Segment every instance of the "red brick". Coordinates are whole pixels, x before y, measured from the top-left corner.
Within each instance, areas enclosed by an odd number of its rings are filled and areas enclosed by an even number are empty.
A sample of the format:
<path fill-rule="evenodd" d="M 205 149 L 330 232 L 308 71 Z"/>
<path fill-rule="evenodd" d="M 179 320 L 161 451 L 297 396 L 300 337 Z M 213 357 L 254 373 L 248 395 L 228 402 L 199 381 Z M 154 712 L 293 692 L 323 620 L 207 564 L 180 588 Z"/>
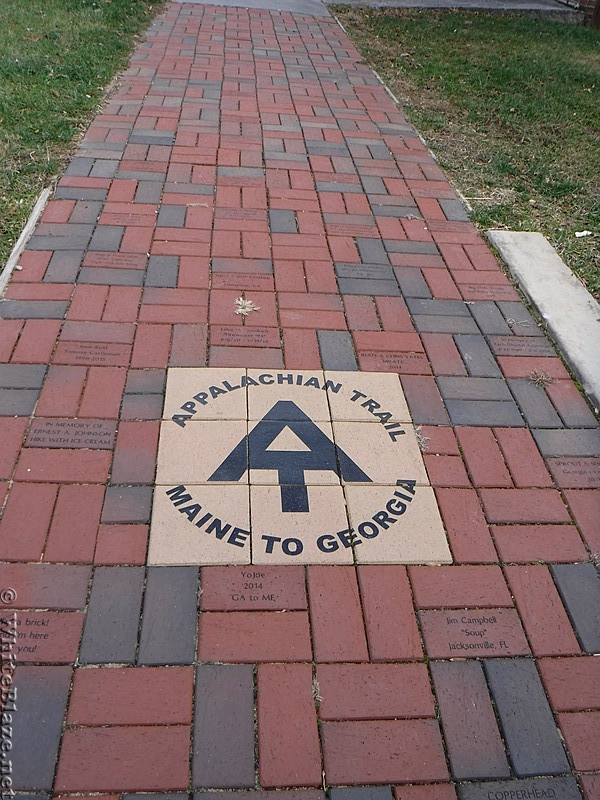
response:
<path fill-rule="evenodd" d="M 12 356 L 12 362 L 19 363 L 42 363 L 47 364 L 50 360 L 60 329 L 62 321 L 51 319 L 28 319 L 25 324 Z"/>
<path fill-rule="evenodd" d="M 0 559 L 10 561 L 38 561 L 41 557 L 58 490 L 57 485 L 43 484 L 30 486 L 22 483 L 14 483 L 11 489 L 0 525 Z M 34 508 L 35 514 L 25 513 Z"/>
<path fill-rule="evenodd" d="M 188 791 L 189 772 L 190 726 L 135 726 L 104 728 L 86 728 L 68 729 L 64 734 L 55 786 L 56 791 L 86 792 L 109 791 Z"/>
<path fill-rule="evenodd" d="M 420 335 L 433 371 L 436 376 L 442 375 L 461 376 L 468 374 L 451 334 L 425 333 Z"/>
<path fill-rule="evenodd" d="M 11 284 L 19 283 L 36 282 L 40 281 L 43 277 L 47 267 L 53 254 L 51 251 L 39 251 L 25 250 L 21 255 L 19 259 L 19 265 L 23 270 L 13 272 L 11 279 Z"/>
<path fill-rule="evenodd" d="M 132 179 L 116 179 L 112 181 L 111 186 L 106 199 L 107 202 L 133 202 L 137 188 L 138 182 Z"/>
<path fill-rule="evenodd" d="M 76 286 L 67 316 L 68 319 L 75 320 L 97 321 L 101 320 L 109 289 L 108 286 L 94 285 L 81 285 Z"/>
<path fill-rule="evenodd" d="M 283 359 L 281 350 L 277 349 L 260 348 L 211 346 L 209 350 L 209 366 L 226 366 L 266 368 L 272 368 L 283 367 Z"/>
<path fill-rule="evenodd" d="M 482 270 L 498 270 L 499 265 L 496 259 L 485 244 L 475 245 L 467 244 L 464 248 L 475 269 Z"/>
<path fill-rule="evenodd" d="M 345 317 L 342 311 L 334 312 L 303 310 L 280 309 L 280 314 L 281 326 L 285 328 L 302 328 L 328 330 L 346 330 L 347 326 Z"/>
<path fill-rule="evenodd" d="M 490 428 L 481 428 L 457 427 L 455 432 L 462 450 L 463 456 L 475 487 L 509 487 L 513 485 L 501 452 Z"/>
<path fill-rule="evenodd" d="M 560 359 L 552 357 L 533 357 L 511 356 L 500 356 L 496 360 L 506 378 L 528 378 L 535 371 L 545 374 L 554 379 L 564 379 L 568 378 L 568 374 Z"/>
<path fill-rule="evenodd" d="M 587 656 L 578 658 L 539 659 L 537 664 L 553 709 L 557 711 L 583 711 L 591 709 L 600 710 L 600 694 L 597 689 L 600 684 L 600 658 Z"/>
<path fill-rule="evenodd" d="M 302 261 L 296 260 L 290 260 L 284 261 L 278 260 L 273 263 L 276 288 L 278 292 L 306 292 L 306 280 Z"/>
<path fill-rule="evenodd" d="M 184 366 L 188 367 L 199 366 L 204 366 L 206 362 L 207 332 L 207 326 L 202 324 L 194 325 L 183 325 L 175 324 L 173 330 L 173 339 L 170 360 L 170 366 Z"/>
<path fill-rule="evenodd" d="M 420 612 L 421 625 L 427 653 L 430 659 L 501 657 L 530 654 L 529 646 L 517 611 L 512 608 L 495 608 L 487 609 L 469 608 L 460 610 L 426 610 Z"/>
<path fill-rule="evenodd" d="M 307 613 L 298 611 L 282 612 L 238 612 L 226 613 L 214 612 L 204 612 L 200 613 L 198 656 L 203 661 L 251 663 L 266 661 L 311 661 L 311 647 Z"/>
<path fill-rule="evenodd" d="M 73 417 L 77 416 L 81 396 L 87 376 L 87 367 L 50 365 L 36 408 L 36 415 L 41 416 L 56 416 Z"/>
<path fill-rule="evenodd" d="M 416 605 L 420 608 L 448 608 L 513 606 L 512 600 L 501 570 L 498 566 L 484 565 L 442 567 L 434 566 L 417 566 L 408 568 Z"/>
<path fill-rule="evenodd" d="M 75 200 L 59 199 L 52 199 L 47 205 L 40 219 L 40 222 L 47 223 L 64 223 L 68 221 L 75 207 Z"/>
<path fill-rule="evenodd" d="M 518 609 L 535 655 L 540 656 L 575 654 L 580 653 L 580 648 L 561 600 L 547 567 L 542 565 L 531 565 L 527 566 L 505 566 L 507 578 Z"/>
<path fill-rule="evenodd" d="M 427 453 L 445 455 L 459 455 L 459 451 L 454 432 L 452 428 L 439 426 L 421 426 L 421 432 L 427 443 Z"/>
<path fill-rule="evenodd" d="M 181 256 L 180 260 L 178 278 L 178 286 L 181 288 L 202 288 L 207 289 L 209 286 L 209 259 L 190 256 Z M 216 274 L 213 277 L 213 285 L 215 285 Z"/>
<path fill-rule="evenodd" d="M 435 491 L 442 517 L 445 525 L 453 555 L 456 561 L 466 563 L 490 562 L 496 560 L 496 553 L 480 503 L 475 490 L 461 489 L 438 488 Z"/>
<path fill-rule="evenodd" d="M 334 312 L 340 312 L 344 309 L 340 298 L 336 293 L 335 295 L 322 293 L 280 292 L 278 296 L 279 309 L 310 310 L 316 310 Z"/>
<path fill-rule="evenodd" d="M 422 352 L 423 348 L 418 334 L 408 333 L 391 332 L 355 331 L 353 335 L 357 350 L 374 351 L 387 351 L 391 350 L 401 352 Z"/>
<path fill-rule="evenodd" d="M 50 284 L 39 283 L 35 284 L 9 284 L 4 295 L 4 299 L 25 300 L 69 300 L 73 291 L 73 286 L 70 284 Z"/>
<path fill-rule="evenodd" d="M 360 263 L 360 257 L 354 241 L 351 237 L 329 236 L 328 239 L 329 248 L 334 261 L 339 262 Z"/>
<path fill-rule="evenodd" d="M 416 785 L 408 786 L 399 786 L 394 788 L 394 796 L 395 800 L 457 800 L 456 790 L 451 784 L 447 783 L 441 784 Z"/>
<path fill-rule="evenodd" d="M 441 269 L 433 269 L 423 268 L 422 271 L 423 276 L 427 283 L 434 299 L 461 299 L 461 294 L 455 284 L 450 273 Z"/>
<path fill-rule="evenodd" d="M 372 721 L 324 722 L 321 727 L 326 777 L 330 784 L 366 784 L 400 782 L 449 780 L 438 722 L 431 720 L 383 720 Z"/>
<path fill-rule="evenodd" d="M 95 322 L 67 321 L 64 325 L 60 341 L 90 342 L 96 342 L 130 344 L 133 340 L 135 329 L 134 325 L 129 323 Z"/>
<path fill-rule="evenodd" d="M 283 331 L 283 340 L 285 363 L 286 368 L 291 369 L 321 369 L 321 361 L 316 332 L 312 330 L 290 329 Z"/>
<path fill-rule="evenodd" d="M 142 668 L 92 668 L 76 670 L 67 718 L 67 724 L 85 726 L 108 725 L 163 725 L 190 724 L 192 716 L 193 667 L 146 667 Z"/>
<path fill-rule="evenodd" d="M 126 370 L 118 367 L 91 367 L 88 372 L 88 376 L 79 412 L 79 417 L 114 419 L 118 417 L 121 401 L 126 379 Z"/>
<path fill-rule="evenodd" d="M 308 579 L 309 601 L 315 661 L 319 662 L 336 661 L 368 661 L 368 655 L 355 568 L 350 566 L 314 566 L 308 568 Z"/>
<path fill-rule="evenodd" d="M 137 328 L 131 363 L 131 368 L 163 368 L 167 366 L 171 342 L 171 326 L 164 324 L 139 324 Z"/>
<path fill-rule="evenodd" d="M 244 589 L 248 567 L 230 566 L 210 566 L 202 568 L 201 583 L 202 587 L 201 606 L 202 611 L 231 611 L 246 610 L 261 611 L 306 610 L 307 604 L 304 570 L 303 566 L 261 566 L 262 597 L 259 593 L 252 600 Z"/>
<path fill-rule="evenodd" d="M 236 308 L 235 303 L 235 299 L 239 296 L 239 292 L 234 290 L 212 289 L 210 293 L 209 314 L 209 321 L 211 324 L 242 325 L 242 316 L 233 314 Z M 255 305 L 260 305 L 257 301 Z"/>
<path fill-rule="evenodd" d="M 600 493 L 592 490 L 565 490 L 563 494 L 568 504 L 585 541 L 589 547 L 592 553 L 600 554 L 600 527 L 597 522 L 600 517 Z"/>
<path fill-rule="evenodd" d="M 106 524 L 99 526 L 94 559 L 94 563 L 108 565 L 143 565 L 145 561 L 148 537 L 148 525 L 110 525 Z"/>
<path fill-rule="evenodd" d="M 12 353 L 20 332 L 24 324 L 22 320 L 0 319 L 0 363 L 8 362 Z"/>
<path fill-rule="evenodd" d="M 139 305 L 141 298 L 142 290 L 138 287 L 116 286 L 110 286 L 109 292 L 102 319 L 106 322 L 131 322 L 137 319 Z"/>
<path fill-rule="evenodd" d="M 319 713 L 321 720 L 339 720 L 386 719 L 424 717 L 436 717 L 428 672 L 425 664 L 322 664 L 317 667 L 318 692 L 321 699 Z M 410 685 L 410 692 L 405 691 Z"/>
<path fill-rule="evenodd" d="M 158 444 L 159 427 L 160 423 L 156 421 L 120 422 L 116 443 L 111 477 L 112 483 L 125 484 L 148 484 L 153 482 L 155 473 Z"/>
<path fill-rule="evenodd" d="M 330 261 L 322 261 L 309 259 L 304 262 L 304 267 L 308 290 L 310 292 L 325 292 L 329 293 L 333 292 L 337 292 L 337 283 L 334 270 L 333 265 Z"/>
<path fill-rule="evenodd" d="M 564 713 L 558 715 L 558 722 L 571 755 L 575 769 L 583 771 L 600 771 L 600 712 L 596 711 L 584 713 Z"/>
<path fill-rule="evenodd" d="M 574 383 L 570 380 L 558 380 L 546 387 L 546 391 L 548 396 L 564 421 L 565 425 L 573 427 L 595 427 L 596 421 L 593 413 Z"/>
<path fill-rule="evenodd" d="M 568 513 L 558 492 L 552 489 L 484 489 L 480 492 L 488 521 L 492 523 L 558 523 L 570 521 Z"/>
<path fill-rule="evenodd" d="M 261 785 L 268 788 L 295 786 L 320 786 L 322 779 L 319 739 L 313 691 L 312 669 L 310 664 L 261 664 L 258 668 L 258 692 L 257 705 L 259 756 L 259 777 Z"/>
<path fill-rule="evenodd" d="M 432 198 L 417 198 L 417 204 L 420 212 L 426 220 L 446 220 L 446 217 L 438 201 Z"/>
<path fill-rule="evenodd" d="M 409 312 L 403 299 L 399 297 L 376 297 L 375 301 L 382 325 L 385 331 L 401 332 L 414 332 L 414 327 Z"/>
<path fill-rule="evenodd" d="M 583 787 L 585 800 L 596 800 L 600 795 L 600 774 L 594 775 L 580 775 L 579 778 L 580 782 Z"/>
<path fill-rule="evenodd" d="M 25 633 L 25 638 L 19 638 L 15 654 L 17 661 L 27 663 L 58 663 L 69 664 L 74 662 L 77 656 L 84 620 L 84 614 L 76 612 L 56 611 L 21 611 L 18 616 L 20 623 L 19 633 Z M 41 623 L 46 623 L 42 628 Z"/>
<path fill-rule="evenodd" d="M 146 227 L 136 227 L 130 226 L 126 227 L 121 241 L 119 251 L 125 253 L 136 253 L 145 254 L 149 252 L 152 245 L 154 233 L 154 223 Z"/>
<path fill-rule="evenodd" d="M 0 585 L 4 587 L 10 586 L 15 590 L 16 596 L 11 606 L 18 609 L 45 608 L 56 610 L 74 610 L 84 608 L 87 602 L 88 586 L 92 571 L 87 567 L 64 565 L 50 565 L 37 563 L 23 564 L 17 563 L 7 564 L 0 564 Z"/>
<path fill-rule="evenodd" d="M 71 562 L 92 563 L 96 544 L 96 540 L 104 498 L 104 486 L 85 486 L 67 485 L 60 488 L 50 531 L 44 553 L 44 560 L 54 562 Z"/>
<path fill-rule="evenodd" d="M 355 295 L 346 295 L 343 299 L 348 325 L 351 330 L 380 330 L 376 307 L 372 298 Z"/>
<path fill-rule="evenodd" d="M 518 488 L 537 487 L 546 487 L 552 485 L 552 480 L 530 432 L 523 428 L 495 428 L 494 432 L 512 476 L 514 483 Z"/>
<path fill-rule="evenodd" d="M 574 525 L 508 525 L 506 526 L 492 526 L 492 532 L 501 560 L 505 562 L 534 562 L 538 561 L 553 562 L 564 562 L 585 561 L 588 557 L 587 552 Z"/>
<path fill-rule="evenodd" d="M 471 488 L 471 483 L 465 469 L 462 459 L 458 456 L 449 456 L 433 454 L 424 454 L 423 458 L 426 466 L 430 481 L 432 486 L 458 487 Z"/>
<path fill-rule="evenodd" d="M 102 483 L 107 481 L 112 453 L 105 451 L 68 450 L 35 448 L 25 448 L 22 453 L 15 476 L 17 480 L 42 482 L 47 481 L 56 481 L 62 483 L 91 483 L 95 482 Z"/>
<path fill-rule="evenodd" d="M 14 418 L 0 417 L 0 441 L 2 445 L 0 449 L 0 479 L 9 479 L 14 469 L 22 444 L 28 420 L 24 418 Z"/>
<path fill-rule="evenodd" d="M 439 249 L 449 269 L 452 271 L 456 270 L 463 271 L 469 270 L 474 271 L 473 265 L 468 258 L 462 246 L 448 243 L 440 243 Z"/>

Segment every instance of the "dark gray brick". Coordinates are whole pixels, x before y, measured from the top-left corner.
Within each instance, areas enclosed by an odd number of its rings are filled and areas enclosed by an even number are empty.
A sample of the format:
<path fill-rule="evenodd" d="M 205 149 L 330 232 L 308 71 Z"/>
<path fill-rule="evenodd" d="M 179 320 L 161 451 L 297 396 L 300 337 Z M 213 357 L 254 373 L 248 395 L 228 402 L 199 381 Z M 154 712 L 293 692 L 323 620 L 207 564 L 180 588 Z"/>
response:
<path fill-rule="evenodd" d="M 152 172 L 129 170 L 123 170 L 119 169 L 115 176 L 116 178 L 124 180 L 133 180 L 145 182 L 151 182 L 164 181 L 166 172 Z"/>
<path fill-rule="evenodd" d="M 358 370 L 358 366 L 355 355 L 351 336 L 348 332 L 342 331 L 321 330 L 317 332 L 322 364 L 324 369 L 333 370 L 355 371 Z"/>
<path fill-rule="evenodd" d="M 238 791 L 225 792 L 201 791 L 193 793 L 193 800 L 327 800 L 323 791 L 315 789 L 309 790 L 293 789 L 289 790 L 266 791 L 262 790 Z M 263 125 L 263 130 L 267 127 Z"/>
<path fill-rule="evenodd" d="M 68 666 L 18 666 L 13 683 L 17 693 L 15 704 L 17 709 L 13 714 L 12 729 L 12 750 L 3 757 L 12 762 L 13 788 L 19 790 L 51 790 L 61 733 L 69 692 L 72 669 Z M 9 714 L 11 710 L 9 703 L 4 711 Z"/>
<path fill-rule="evenodd" d="M 416 328 L 419 332 L 436 333 L 467 334 L 477 334 L 478 328 L 474 320 L 469 316 L 457 316 L 414 314 L 413 319 Z"/>
<path fill-rule="evenodd" d="M 401 382 L 410 411 L 412 419 L 415 424 L 434 425 L 447 425 L 449 421 L 445 406 L 434 379 L 430 376 L 414 375 L 402 375 Z"/>
<path fill-rule="evenodd" d="M 328 182 L 316 181 L 316 187 L 317 191 L 324 192 L 358 193 L 362 193 L 362 189 L 361 184 Z"/>
<path fill-rule="evenodd" d="M 468 222 L 470 218 L 464 204 L 458 199 L 451 199 L 439 198 L 438 201 L 445 215 L 448 220 Z"/>
<path fill-rule="evenodd" d="M 217 176 L 226 177 L 261 178 L 264 178 L 264 172 L 262 168 L 258 167 L 243 167 L 221 166 L 217 168 Z"/>
<path fill-rule="evenodd" d="M 337 262 L 333 265 L 337 278 L 348 279 L 378 280 L 395 282 L 392 269 L 389 265 L 373 263 L 360 263 L 356 264 L 352 263 Z"/>
<path fill-rule="evenodd" d="M 516 335 L 537 336 L 543 336 L 545 335 L 538 325 L 535 319 L 526 308 L 523 303 L 514 301 L 498 301 L 497 305 L 504 316 L 508 324 Z"/>
<path fill-rule="evenodd" d="M 144 569 L 140 567 L 96 567 L 80 651 L 80 661 L 85 664 L 96 663 L 133 663 L 135 659 L 140 614 L 144 581 Z"/>
<path fill-rule="evenodd" d="M 442 396 L 446 399 L 479 400 L 512 401 L 512 396 L 504 379 L 492 378 L 454 377 L 438 377 L 437 382 Z"/>
<path fill-rule="evenodd" d="M 406 205 L 401 206 L 397 205 L 391 205 L 374 202 L 370 202 L 372 213 L 376 216 L 380 216 L 400 218 L 414 217 L 420 219 L 422 219 L 421 215 L 417 212 L 416 206 Z"/>
<path fill-rule="evenodd" d="M 568 430 L 562 429 L 534 430 L 532 432 L 540 450 L 544 456 L 600 456 L 600 428 L 588 429 Z"/>
<path fill-rule="evenodd" d="M 424 278 L 420 269 L 408 267 L 395 267 L 393 270 L 402 293 L 405 298 L 432 298 L 431 292 Z"/>
<path fill-rule="evenodd" d="M 373 159 L 382 160 L 393 160 L 393 157 L 389 149 L 385 144 L 381 143 L 371 144 L 367 145 Z"/>
<path fill-rule="evenodd" d="M 120 161 L 112 159 L 96 158 L 93 166 L 89 174 L 90 177 L 105 178 L 113 178 L 118 168 L 119 162 Z"/>
<path fill-rule="evenodd" d="M 175 134 L 170 134 L 160 131 L 150 131 L 144 134 L 134 133 L 129 137 L 129 142 L 133 144 L 141 144 L 172 145 L 175 138 Z"/>
<path fill-rule="evenodd" d="M 101 521 L 105 523 L 145 523 L 149 521 L 152 501 L 152 488 L 148 486 L 109 486 L 106 491 Z"/>
<path fill-rule="evenodd" d="M 96 223 L 97 220 L 102 210 L 103 203 L 99 201 L 78 201 L 72 214 L 71 213 L 70 221 L 77 223 Z"/>
<path fill-rule="evenodd" d="M 177 286 L 177 282 L 179 265 L 179 260 L 177 256 L 149 256 L 148 265 L 145 281 L 145 286 L 156 287 L 164 287 L 173 288 Z"/>
<path fill-rule="evenodd" d="M 505 740 L 515 773 L 519 777 L 528 777 L 542 774 L 553 775 L 568 772 L 570 768 L 543 687 L 533 660 L 519 659 L 486 659 L 485 668 L 504 734 Z"/>
<path fill-rule="evenodd" d="M 28 241 L 27 248 L 30 250 L 42 250 L 46 251 L 57 250 L 84 250 L 88 248 L 90 237 L 85 235 L 68 234 L 63 236 L 49 235 L 35 235 Z"/>
<path fill-rule="evenodd" d="M 124 231 L 124 226 L 99 225 L 96 229 L 92 237 L 89 248 L 90 250 L 97 251 L 115 252 L 118 251 Z"/>
<path fill-rule="evenodd" d="M 68 301 L 43 301 L 21 300 L 0 300 L 0 318 L 9 319 L 62 319 L 66 313 L 68 306 Z"/>
<path fill-rule="evenodd" d="M 561 419 L 548 398 L 544 389 L 538 386 L 528 379 L 509 379 L 508 383 L 525 419 L 530 427 L 543 428 L 556 428 L 562 425 Z"/>
<path fill-rule="evenodd" d="M 39 390 L 26 390 L 4 389 L 0 388 L 0 416 L 30 416 L 33 412 L 38 398 Z"/>
<path fill-rule="evenodd" d="M 338 283 L 340 294 L 364 295 L 373 296 L 400 296 L 400 290 L 396 281 L 392 279 L 385 280 L 350 278 L 338 278 Z"/>
<path fill-rule="evenodd" d="M 129 369 L 125 389 L 125 393 L 138 394 L 143 394 L 147 393 L 151 394 L 164 392 L 165 386 L 166 370 L 162 369 Z"/>
<path fill-rule="evenodd" d="M 480 377 L 502 377 L 502 374 L 483 336 L 459 334 L 455 336 L 455 341 L 467 369 L 470 375 Z"/>
<path fill-rule="evenodd" d="M 107 193 L 106 189 L 83 188 L 73 187 L 59 187 L 56 191 L 54 197 L 58 199 L 87 200 L 96 200 L 101 201 L 105 200 Z"/>
<path fill-rule="evenodd" d="M 600 578 L 594 565 L 590 563 L 583 564 L 571 564 L 553 565 L 551 569 L 563 600 L 583 648 L 587 653 L 600 654 Z"/>
<path fill-rule="evenodd" d="M 511 335 L 511 330 L 507 324 L 503 316 L 495 303 L 491 301 L 475 301 L 468 304 L 467 307 L 478 325 L 482 333 L 488 335 Z"/>
<path fill-rule="evenodd" d="M 162 181 L 142 181 L 139 184 L 135 194 L 135 203 L 159 203 L 161 200 L 164 185 Z M 194 193 L 191 190 L 190 193 Z"/>
<path fill-rule="evenodd" d="M 293 211 L 289 210 L 282 210 L 277 209 L 269 211 L 269 220 L 270 228 L 273 233 L 296 233 L 297 231 L 296 217 Z"/>
<path fill-rule="evenodd" d="M 144 270 L 83 267 L 78 278 L 78 283 L 84 284 L 101 285 L 130 286 L 142 286 L 145 274 Z"/>
<path fill-rule="evenodd" d="M 76 281 L 85 252 L 84 250 L 56 250 L 52 256 L 44 276 L 44 282 L 65 283 L 72 283 Z"/>
<path fill-rule="evenodd" d="M 559 777 L 557 778 L 537 778 L 522 780 L 518 780 L 486 782 L 478 782 L 459 785 L 458 790 L 459 800 L 489 800 L 496 797 L 508 800 L 519 798 L 554 798 L 558 800 L 583 800 L 574 777 Z"/>
<path fill-rule="evenodd" d="M 356 242 L 361 260 L 366 263 L 379 264 L 389 264 L 389 258 L 381 240 L 370 238 L 365 238 L 357 237 Z"/>
<path fill-rule="evenodd" d="M 496 721 L 481 664 L 475 661 L 433 662 L 430 666 L 449 754 L 453 778 L 457 780 L 480 778 L 510 777 L 510 770 Z"/>
<path fill-rule="evenodd" d="M 163 205 L 159 212 L 157 220 L 157 225 L 163 227 L 184 227 L 186 215 L 186 206 L 182 205 Z"/>
<path fill-rule="evenodd" d="M 232 258 L 211 258 L 213 272 L 238 272 L 243 273 L 254 272 L 262 274 L 273 274 L 273 262 L 269 259 L 254 259 Z"/>
<path fill-rule="evenodd" d="M 21 389 L 39 389 L 42 385 L 47 366 L 39 364 L 0 364 L 0 388 Z"/>
<path fill-rule="evenodd" d="M 385 123 L 375 123 L 379 131 L 383 134 L 390 134 L 400 136 L 416 137 L 416 130 L 410 125 Z"/>
<path fill-rule="evenodd" d="M 393 252 L 407 254 L 418 254 L 439 255 L 439 251 L 437 247 L 434 243 L 428 242 L 400 241 L 394 240 L 384 240 L 384 244 L 388 252 Z"/>
<path fill-rule="evenodd" d="M 196 788 L 241 788 L 254 786 L 254 719 L 253 670 L 251 665 L 201 665 L 197 669 L 195 715 L 194 722 L 194 740 L 192 764 L 192 785 Z"/>
<path fill-rule="evenodd" d="M 162 394 L 124 394 L 121 412 L 121 418 L 129 420 L 156 420 L 160 419 L 163 411 L 164 397 Z"/>
<path fill-rule="evenodd" d="M 191 664 L 194 660 L 196 644 L 197 614 L 197 602 L 199 571 L 198 567 L 174 567 L 161 566 L 148 569 L 138 660 L 138 664 Z"/>
<path fill-rule="evenodd" d="M 355 787 L 331 787 L 328 792 L 329 800 L 392 800 L 392 790 L 391 786 L 357 786 Z"/>
<path fill-rule="evenodd" d="M 506 427 L 519 427 L 525 425 L 517 406 L 514 402 L 492 401 L 479 401 L 448 399 L 446 405 L 451 420 L 454 425 L 489 426 Z"/>
<path fill-rule="evenodd" d="M 374 176 L 361 176 L 361 180 L 363 188 L 366 193 L 375 195 L 379 194 L 383 195 L 387 195 L 388 193 L 382 178 Z"/>
<path fill-rule="evenodd" d="M 454 317 L 461 316 L 471 320 L 467 305 L 463 301 L 457 300 L 448 300 L 422 299 L 417 298 L 407 300 L 407 305 L 411 313 L 415 315 L 440 316 L 449 316 Z"/>
<path fill-rule="evenodd" d="M 64 174 L 69 176 L 86 177 L 88 176 L 94 164 L 94 159 L 89 157 L 74 157 L 65 170 Z"/>

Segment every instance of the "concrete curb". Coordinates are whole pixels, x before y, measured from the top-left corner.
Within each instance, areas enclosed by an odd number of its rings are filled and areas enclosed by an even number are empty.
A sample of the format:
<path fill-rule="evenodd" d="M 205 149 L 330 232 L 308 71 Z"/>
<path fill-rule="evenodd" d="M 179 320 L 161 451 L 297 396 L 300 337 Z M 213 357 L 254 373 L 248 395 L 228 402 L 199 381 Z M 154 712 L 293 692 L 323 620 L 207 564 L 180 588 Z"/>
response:
<path fill-rule="evenodd" d="M 600 306 L 566 265 L 544 236 L 538 233 L 492 230 L 487 232 L 488 239 L 499 252 L 523 291 L 540 314 L 569 365 L 597 410 L 600 406 Z"/>
<path fill-rule="evenodd" d="M 41 192 L 23 229 L 5 265 L 4 269 L 0 271 L 0 299 L 6 287 L 22 253 L 41 215 L 52 192 L 52 188 L 48 187 Z"/>

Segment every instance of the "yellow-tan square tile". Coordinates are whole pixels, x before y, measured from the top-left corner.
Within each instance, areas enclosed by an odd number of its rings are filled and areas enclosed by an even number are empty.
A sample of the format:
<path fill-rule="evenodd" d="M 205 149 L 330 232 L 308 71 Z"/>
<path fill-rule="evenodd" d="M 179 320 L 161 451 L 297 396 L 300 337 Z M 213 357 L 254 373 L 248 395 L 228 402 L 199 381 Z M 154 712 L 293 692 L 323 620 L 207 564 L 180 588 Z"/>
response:
<path fill-rule="evenodd" d="M 248 420 L 259 420 L 270 414 L 279 419 L 287 417 L 295 419 L 304 419 L 303 415 L 310 420 L 315 421 L 330 420 L 330 415 L 323 371 L 276 371 L 249 369 L 247 373 L 248 384 Z"/>
<path fill-rule="evenodd" d="M 391 373 L 350 372 L 336 371 L 325 371 L 325 376 L 332 420 L 337 421 L 375 421 L 380 423 L 411 422 L 410 414 L 398 375 Z"/>
<path fill-rule="evenodd" d="M 155 490 L 150 537 L 148 563 L 152 565 L 174 565 L 249 564 L 251 551 L 249 519 L 249 486 L 212 486 L 187 484 L 184 486 L 157 486 Z"/>
<path fill-rule="evenodd" d="M 349 540 L 344 544 L 344 536 L 349 537 L 346 509 L 341 486 L 305 486 L 308 502 L 308 512 L 283 511 L 280 486 L 251 486 L 252 564 L 353 564 L 353 553 Z"/>
<path fill-rule="evenodd" d="M 338 462 L 333 436 L 331 422 L 293 421 L 281 421 L 261 420 L 249 422 L 249 446 L 250 484 L 259 484 L 302 483 L 316 485 L 339 485 Z"/>
<path fill-rule="evenodd" d="M 177 414 L 181 419 L 207 420 L 216 419 L 243 420 L 247 419 L 247 398 L 244 384 L 246 370 L 242 368 L 170 368 L 167 373 L 166 395 L 163 418 L 170 419 Z"/>
<path fill-rule="evenodd" d="M 412 479 L 421 484 L 429 483 L 414 430 L 411 425 L 404 425 L 400 428 L 389 432 L 381 424 L 374 422 L 333 422 L 334 437 L 339 453 L 342 483 L 361 483 L 392 484 L 399 479 Z M 371 480 L 357 480 L 353 475 L 354 470 L 350 466 L 346 474 L 344 470 L 345 456 Z"/>
<path fill-rule="evenodd" d="M 344 490 L 347 498 L 350 521 L 355 538 L 354 545 L 355 555 L 357 563 L 440 564 L 453 563 L 446 537 L 432 487 L 413 486 L 414 495 L 402 486 L 346 486 Z"/>
<path fill-rule="evenodd" d="M 247 440 L 247 422 L 242 420 L 222 421 L 189 421 L 183 429 L 172 421 L 162 421 L 159 444 L 157 476 L 156 482 L 160 484 L 174 483 L 197 484 L 213 482 L 224 483 L 248 483 Z M 219 475 L 215 473 L 230 456 L 228 464 L 223 466 Z M 209 480 L 214 474 L 214 481 Z"/>

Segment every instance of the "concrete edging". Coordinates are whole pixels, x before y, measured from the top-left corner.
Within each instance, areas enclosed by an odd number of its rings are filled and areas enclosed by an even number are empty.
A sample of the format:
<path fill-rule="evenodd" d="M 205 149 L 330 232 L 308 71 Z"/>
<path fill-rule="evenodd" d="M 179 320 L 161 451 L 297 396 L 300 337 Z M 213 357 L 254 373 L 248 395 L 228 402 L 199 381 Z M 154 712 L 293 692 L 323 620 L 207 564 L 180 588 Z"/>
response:
<path fill-rule="evenodd" d="M 4 269 L 0 270 L 0 299 L 6 287 L 15 268 L 17 268 L 18 261 L 41 215 L 52 192 L 52 188 L 46 187 L 40 194 L 24 227 L 5 265 Z"/>
<path fill-rule="evenodd" d="M 521 288 L 542 317 L 550 333 L 597 411 L 600 406 L 600 306 L 579 280 L 566 265 L 545 237 L 538 233 L 489 230 L 487 236 L 492 245 L 497 249 Z"/>

